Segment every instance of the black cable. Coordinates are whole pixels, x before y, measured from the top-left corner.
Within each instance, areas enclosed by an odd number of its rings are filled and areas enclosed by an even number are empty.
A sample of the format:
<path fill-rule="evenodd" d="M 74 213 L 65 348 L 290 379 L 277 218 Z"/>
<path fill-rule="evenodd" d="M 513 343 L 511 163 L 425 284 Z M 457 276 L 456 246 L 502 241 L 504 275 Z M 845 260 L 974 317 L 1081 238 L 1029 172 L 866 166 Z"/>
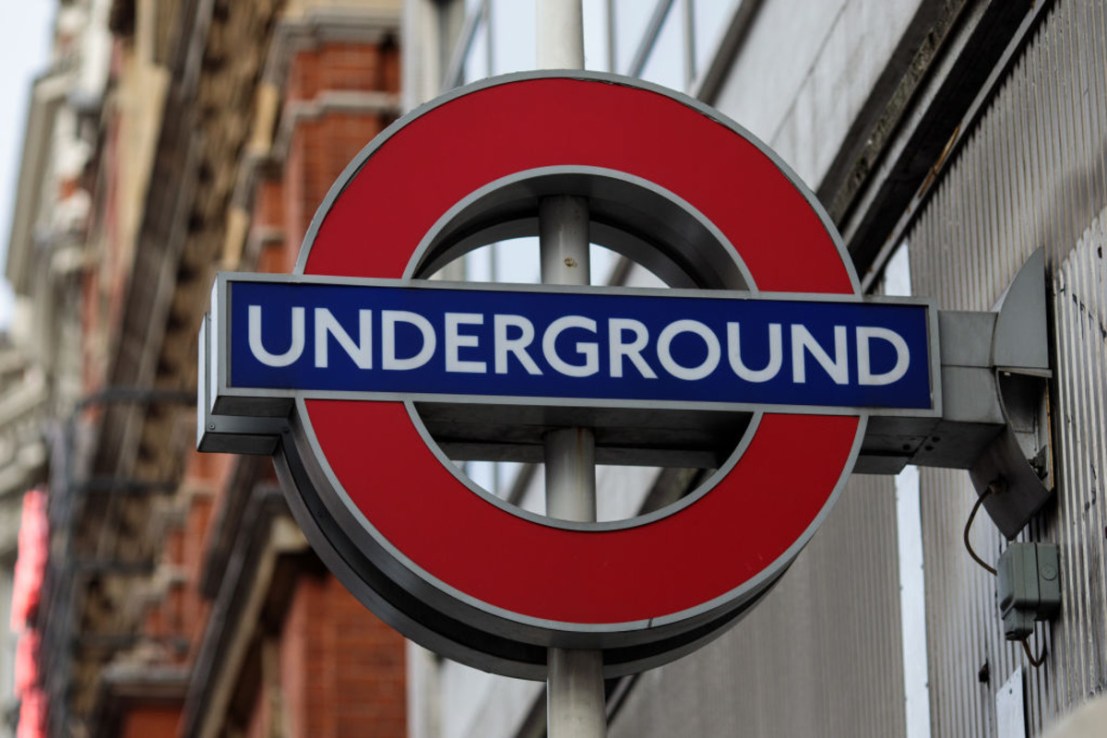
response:
<path fill-rule="evenodd" d="M 997 570 L 982 559 L 974 550 L 970 541 L 970 531 L 976 515 L 983 503 L 993 492 L 993 488 L 990 484 L 978 497 L 966 522 L 963 533 L 963 539 L 965 547 L 972 559 L 993 576 L 997 574 Z"/>
<path fill-rule="evenodd" d="M 1044 664 L 1046 659 L 1046 649 L 1043 643 L 1041 654 L 1036 659 L 1033 655 L 1029 643 L 1029 635 L 1027 637 L 1020 640 L 1027 658 L 1029 662 L 1033 667 L 1038 668 Z"/>

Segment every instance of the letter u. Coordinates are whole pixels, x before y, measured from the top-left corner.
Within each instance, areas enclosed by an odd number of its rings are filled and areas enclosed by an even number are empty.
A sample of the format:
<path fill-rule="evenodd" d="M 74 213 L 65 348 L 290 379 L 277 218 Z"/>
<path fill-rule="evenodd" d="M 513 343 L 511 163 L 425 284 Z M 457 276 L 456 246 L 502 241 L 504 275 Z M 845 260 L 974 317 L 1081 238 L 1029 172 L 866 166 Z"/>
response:
<path fill-rule="evenodd" d="M 777 323 L 768 324 L 769 344 L 769 357 L 764 368 L 757 370 L 749 369 L 741 358 L 741 350 L 740 325 L 736 322 L 728 322 L 727 327 L 729 364 L 736 375 L 747 382 L 760 383 L 771 380 L 778 374 L 782 364 L 782 325 Z"/>
<path fill-rule="evenodd" d="M 249 346 L 252 354 L 264 365 L 277 368 L 288 366 L 298 360 L 303 353 L 305 342 L 305 309 L 301 307 L 292 307 L 291 312 L 291 344 L 287 351 L 281 354 L 275 354 L 270 352 L 264 347 L 262 339 L 262 310 L 260 305 L 249 305 L 248 310 L 248 330 Z"/>

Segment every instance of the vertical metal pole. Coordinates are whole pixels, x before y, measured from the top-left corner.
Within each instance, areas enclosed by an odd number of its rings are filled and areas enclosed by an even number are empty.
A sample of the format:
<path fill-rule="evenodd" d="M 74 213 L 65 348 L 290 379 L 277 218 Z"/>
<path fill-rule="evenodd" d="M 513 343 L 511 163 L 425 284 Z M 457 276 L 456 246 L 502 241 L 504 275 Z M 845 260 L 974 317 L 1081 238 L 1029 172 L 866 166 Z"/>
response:
<path fill-rule="evenodd" d="M 550 648 L 548 653 L 547 714 L 549 738 L 603 738 L 606 734 L 606 722 L 602 652 Z M 550 431 L 545 439 L 546 494 L 547 516 L 581 522 L 596 521 L 595 443 L 592 429 L 571 427 Z M 572 196 L 550 196 L 539 202 L 539 218 L 542 279 L 544 283 L 571 285 L 587 285 L 590 273 L 587 200 Z"/>
<path fill-rule="evenodd" d="M 603 738 L 606 734 L 602 652 L 551 648 L 548 655 L 547 700 L 548 738 Z M 584 428 L 563 428 L 548 433 L 545 443 L 547 514 L 552 517 L 582 522 L 596 520 L 595 469 L 595 445 L 592 430 Z M 590 271 L 587 200 L 571 196 L 552 196 L 539 201 L 539 216 L 541 272 L 543 283 L 582 286 L 590 283 Z M 581 0 L 536 0 L 538 67 L 552 69 L 582 69 L 584 65 L 582 10 Z"/>
<path fill-rule="evenodd" d="M 541 69 L 583 69 L 584 64 L 582 7 L 581 0 L 537 0 L 537 66 Z"/>
<path fill-rule="evenodd" d="M 696 61 L 697 57 L 696 44 L 697 40 L 695 30 L 695 13 L 694 0 L 682 0 L 683 23 L 684 69 L 684 90 L 690 90 L 697 77 Z"/>
<path fill-rule="evenodd" d="M 618 73 L 617 64 L 616 26 L 617 20 L 617 16 L 614 4 L 614 0 L 605 0 L 606 36 L 606 71 L 613 73 Z"/>
<path fill-rule="evenodd" d="M 551 648 L 548 653 L 547 699 L 547 733 L 550 738 L 601 738 L 606 735 L 606 720 L 602 652 Z M 547 514 L 557 518 L 584 522 L 596 520 L 594 438 L 591 430 L 584 428 L 564 428 L 550 432 L 545 439 L 545 453 L 547 496 Z"/>
<path fill-rule="evenodd" d="M 548 658 L 547 697 L 547 737 L 552 738 L 603 738 L 606 734 L 605 702 L 602 673 L 602 652 L 551 648 Z"/>
<path fill-rule="evenodd" d="M 589 428 L 563 428 L 548 432 L 545 442 L 547 513 L 550 517 L 577 522 L 593 522 L 596 518 L 595 472 L 594 465 L 594 436 Z"/>
<path fill-rule="evenodd" d="M 548 196 L 539 201 L 539 230 L 541 277 L 543 283 L 562 285 L 587 286 L 590 282 L 589 217 L 587 199 L 575 196 Z"/>

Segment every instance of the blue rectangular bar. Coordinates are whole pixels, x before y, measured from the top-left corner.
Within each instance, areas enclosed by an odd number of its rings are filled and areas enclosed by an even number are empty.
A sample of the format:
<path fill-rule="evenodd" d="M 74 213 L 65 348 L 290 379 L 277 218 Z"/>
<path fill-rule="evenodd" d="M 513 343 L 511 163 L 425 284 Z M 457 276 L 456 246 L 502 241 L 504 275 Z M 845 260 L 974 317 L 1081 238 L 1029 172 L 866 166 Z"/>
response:
<path fill-rule="evenodd" d="M 551 398 L 568 402 L 693 403 L 713 405 L 932 409 L 932 386 L 928 306 L 923 304 L 760 298 L 733 295 L 675 296 L 612 291 L 574 292 L 540 290 L 423 287 L 406 284 L 337 284 L 249 281 L 229 282 L 229 386 L 236 389 L 287 390 L 309 393 L 346 393 L 369 400 L 378 395 L 449 396 L 459 401 L 493 401 L 497 398 Z"/>

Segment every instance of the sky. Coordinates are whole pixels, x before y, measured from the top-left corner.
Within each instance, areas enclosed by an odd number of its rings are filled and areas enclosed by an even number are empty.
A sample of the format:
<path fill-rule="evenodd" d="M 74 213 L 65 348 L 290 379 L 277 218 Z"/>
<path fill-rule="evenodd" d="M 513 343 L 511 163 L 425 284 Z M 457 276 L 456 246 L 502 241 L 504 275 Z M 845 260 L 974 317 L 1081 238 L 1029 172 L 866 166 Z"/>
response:
<path fill-rule="evenodd" d="M 0 266 L 5 266 L 21 151 L 25 132 L 27 107 L 32 79 L 47 68 L 50 37 L 50 26 L 56 9 L 56 0 L 21 0 L 6 6 L 4 21 L 0 25 Z M 0 269 L 0 330 L 7 326 L 11 318 L 12 300 L 10 288 L 2 276 L 6 269 Z"/>

